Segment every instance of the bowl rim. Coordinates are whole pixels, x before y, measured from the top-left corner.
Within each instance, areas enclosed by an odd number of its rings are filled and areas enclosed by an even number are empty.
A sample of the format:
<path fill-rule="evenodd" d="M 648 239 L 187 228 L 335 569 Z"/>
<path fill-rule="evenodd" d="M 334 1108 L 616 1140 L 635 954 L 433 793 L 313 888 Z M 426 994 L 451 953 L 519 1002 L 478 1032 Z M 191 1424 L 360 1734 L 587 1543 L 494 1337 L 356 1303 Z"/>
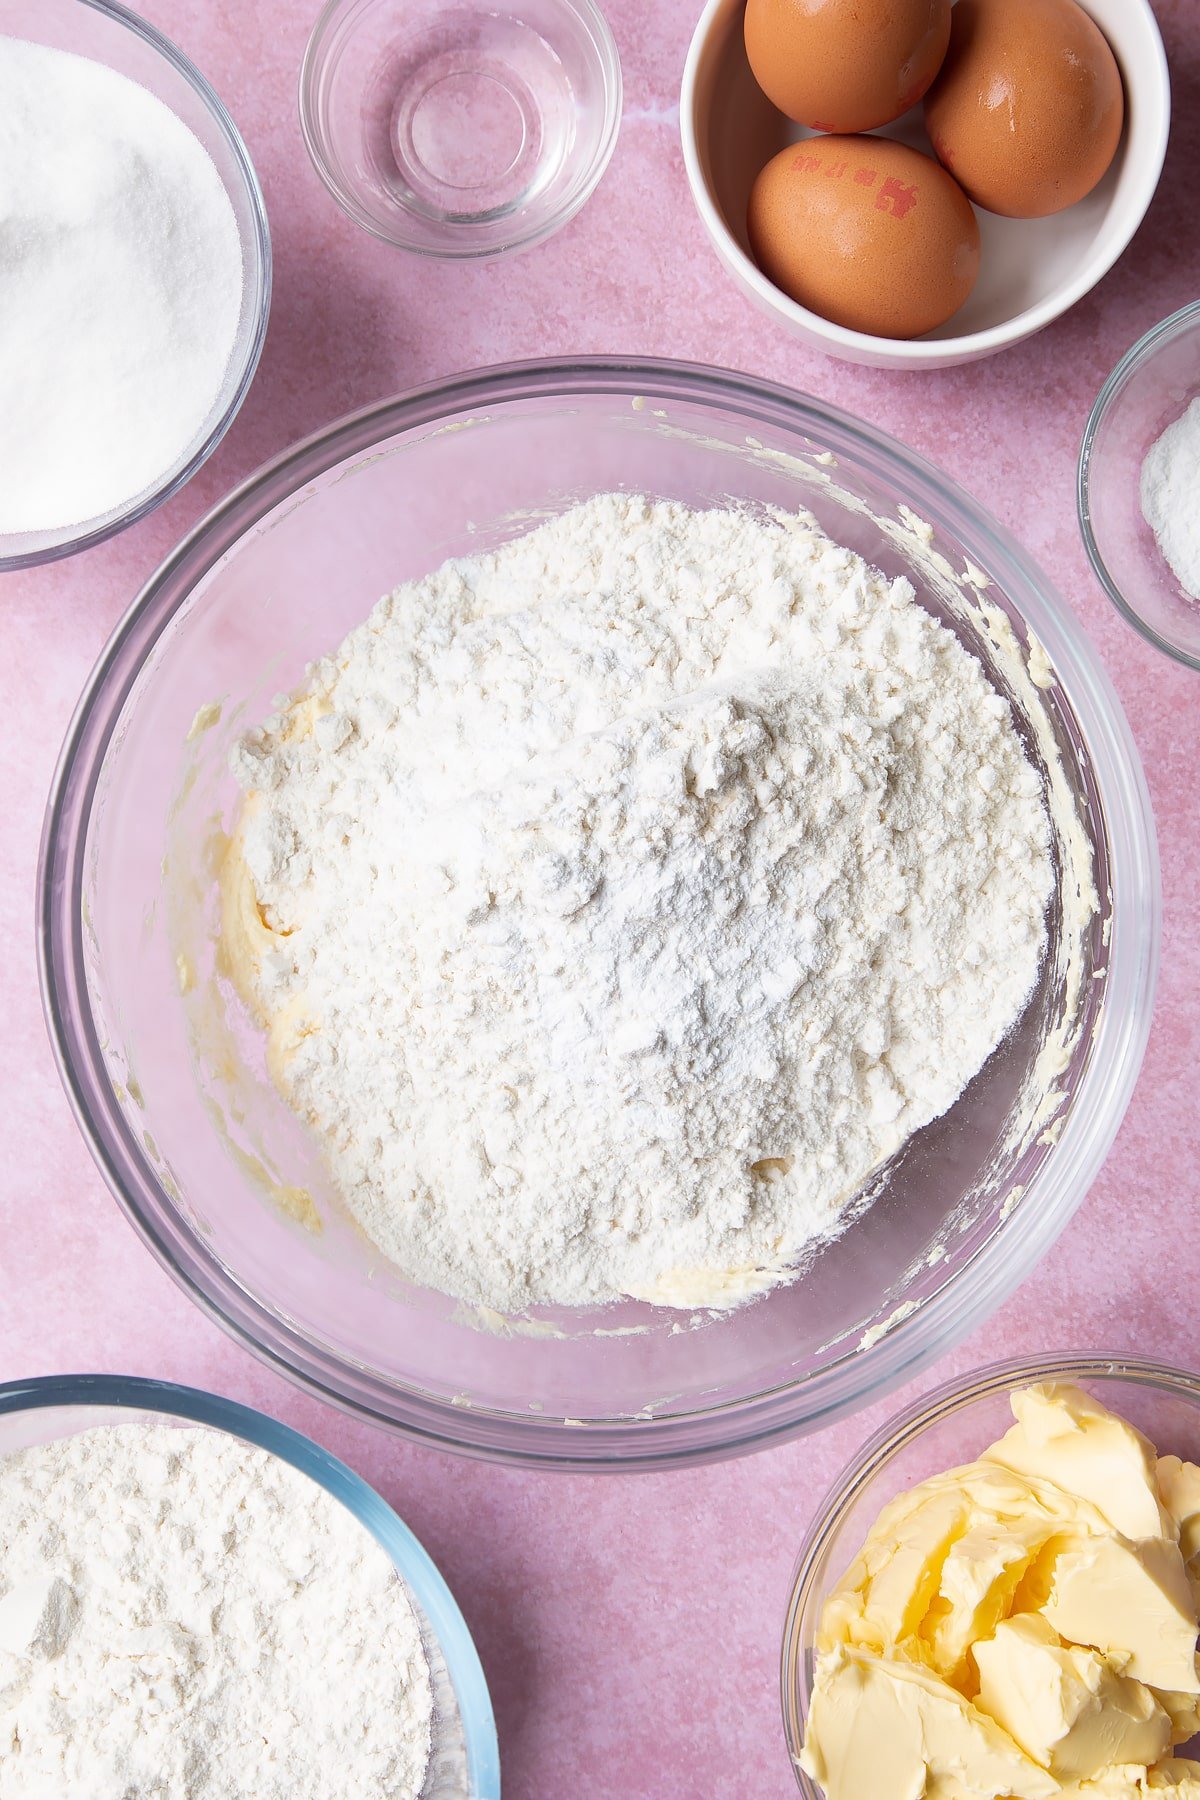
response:
<path fill-rule="evenodd" d="M 1155 629 L 1130 602 L 1108 568 L 1093 529 L 1090 490 L 1091 461 L 1097 435 L 1108 414 L 1126 388 L 1164 346 L 1200 324 L 1200 300 L 1181 307 L 1145 332 L 1123 355 L 1105 381 L 1093 405 L 1084 430 L 1078 457 L 1076 491 L 1077 515 L 1082 539 L 1092 570 L 1111 602 L 1129 625 L 1158 650 L 1188 668 L 1200 671 L 1200 648 L 1193 651 L 1180 646 Z"/>
<path fill-rule="evenodd" d="M 254 328 L 245 355 L 242 370 L 227 403 L 186 462 L 170 477 L 112 520 L 82 529 L 65 541 L 33 550 L 4 554 L 5 535 L 0 534 L 0 574 L 54 562 L 105 542 L 149 514 L 181 490 L 216 449 L 241 409 L 258 368 L 268 328 L 273 282 L 273 254 L 264 194 L 244 140 L 228 109 L 194 62 L 166 35 L 117 0 L 75 0 L 132 32 L 164 59 L 200 98 L 229 145 L 249 202 L 253 228 L 243 245 L 243 295 L 258 291 Z"/>
<path fill-rule="evenodd" d="M 214 1430 L 252 1444 L 293 1467 L 340 1503 L 377 1542 L 418 1602 L 443 1655 L 462 1719 L 472 1800 L 500 1800 L 499 1750 L 493 1709 L 483 1667 L 468 1626 L 444 1576 L 412 1530 L 374 1488 L 343 1461 L 304 1434 L 265 1413 L 211 1391 L 146 1377 L 91 1373 L 52 1375 L 0 1383 L 0 1418 L 17 1413 L 87 1408 L 149 1412 Z M 90 1428 L 86 1423 L 74 1428 L 69 1436 Z"/>
<path fill-rule="evenodd" d="M 1160 28 L 1149 0 L 1127 0 L 1139 13 L 1152 51 L 1152 64 L 1144 71 L 1145 90 L 1137 96 L 1140 115 L 1153 109 L 1157 120 L 1156 142 L 1140 167 L 1137 186 L 1129 208 L 1128 228 L 1118 232 L 1110 249 L 1098 261 L 1089 256 L 1063 287 L 1004 323 L 949 337 L 900 340 L 853 331 L 799 305 L 767 278 L 726 227 L 704 174 L 696 122 L 699 71 L 716 18 L 738 0 L 706 0 L 687 51 L 680 96 L 680 129 L 685 167 L 692 198 L 712 245 L 727 269 L 764 307 L 804 337 L 821 340 L 828 354 L 849 358 L 865 356 L 877 365 L 913 370 L 982 358 L 1029 338 L 1068 311 L 1105 277 L 1124 253 L 1146 215 L 1161 177 L 1168 144 L 1171 112 L 1170 72 Z"/>
<path fill-rule="evenodd" d="M 797 1762 L 803 1734 L 798 1729 L 806 1714 L 797 1701 L 797 1675 L 810 1648 L 802 1632 L 803 1617 L 821 1561 L 848 1510 L 866 1491 L 884 1463 L 965 1405 L 1038 1381 L 1080 1382 L 1118 1380 L 1164 1389 L 1200 1404 L 1200 1373 L 1126 1352 L 1046 1352 L 1029 1357 L 1008 1358 L 972 1368 L 919 1396 L 869 1436 L 826 1489 L 810 1520 L 793 1568 L 781 1647 L 780 1692 L 785 1737 L 795 1779 L 806 1800 L 821 1800 L 822 1791 L 805 1777 Z"/>
<path fill-rule="evenodd" d="M 38 863 L 37 948 L 43 1007 L 56 1063 L 79 1128 L 115 1200 L 162 1265 L 208 1316 L 270 1366 L 330 1403 L 417 1441 L 491 1460 L 567 1470 L 662 1468 L 732 1456 L 825 1425 L 912 1376 L 993 1310 L 1031 1269 L 1082 1202 L 1126 1110 L 1148 1037 L 1162 921 L 1157 847 L 1145 778 L 1131 733 L 1106 672 L 1071 609 L 1002 526 L 955 483 L 906 446 L 831 405 L 748 375 L 679 362 L 593 357 L 567 361 L 535 360 L 464 373 L 350 414 L 263 465 L 201 520 L 155 572 L 118 623 L 90 676 L 68 729 L 48 800 Z M 931 523 L 963 532 L 1005 590 L 1022 594 L 1021 610 L 1063 681 L 1104 796 L 1113 887 L 1122 903 L 1112 914 L 1107 1004 L 1095 1024 L 1096 1048 L 1054 1151 L 1037 1171 L 1041 1205 L 1018 1208 L 1024 1230 L 997 1229 L 940 1289 L 866 1348 L 850 1345 L 815 1376 L 682 1413 L 640 1420 L 588 1420 L 584 1429 L 549 1418 L 451 1406 L 413 1386 L 373 1383 L 357 1366 L 327 1352 L 247 1293 L 182 1220 L 117 1108 L 90 1016 L 82 924 L 87 819 L 107 747 L 141 666 L 195 585 L 258 520 L 325 470 L 373 451 L 383 439 L 469 411 L 540 399 L 565 404 L 582 395 L 734 407 L 749 431 L 762 422 L 804 441 L 847 445 L 869 465 L 883 456 L 888 474 Z"/>
<path fill-rule="evenodd" d="M 297 93 L 299 120 L 305 147 L 315 173 L 342 213 L 376 240 L 403 251 L 441 261 L 493 260 L 521 252 L 546 240 L 573 219 L 595 192 L 613 156 L 620 130 L 623 108 L 623 75 L 618 46 L 606 16 L 594 0 L 552 0 L 562 11 L 573 14 L 586 27 L 594 48 L 604 88 L 604 129 L 596 150 L 561 204 L 546 219 L 502 243 L 477 246 L 454 241 L 450 234 L 443 245 L 419 243 L 395 231 L 387 231 L 358 202 L 353 191 L 340 181 L 325 150 L 327 141 L 316 97 L 331 46 L 328 42 L 342 15 L 377 4 L 379 0 L 326 0 L 306 41 L 298 77 Z"/>

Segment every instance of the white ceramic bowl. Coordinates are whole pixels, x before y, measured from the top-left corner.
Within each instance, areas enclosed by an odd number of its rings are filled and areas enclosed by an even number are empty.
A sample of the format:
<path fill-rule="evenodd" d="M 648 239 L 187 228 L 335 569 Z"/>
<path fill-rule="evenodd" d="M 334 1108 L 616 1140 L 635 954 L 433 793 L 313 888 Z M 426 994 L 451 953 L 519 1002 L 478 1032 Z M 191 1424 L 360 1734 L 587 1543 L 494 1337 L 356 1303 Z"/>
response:
<path fill-rule="evenodd" d="M 754 178 L 771 156 L 788 143 L 812 135 L 779 114 L 756 85 L 745 56 L 742 24 L 745 0 L 707 0 L 687 56 L 681 94 L 681 131 L 688 178 L 701 219 L 725 267 L 748 296 L 799 338 L 839 358 L 868 365 L 908 369 L 948 367 L 980 359 L 1034 334 L 1072 306 L 1106 274 L 1126 248 L 1153 198 L 1165 156 L 1170 114 L 1170 86 L 1164 47 L 1149 0 L 1080 0 L 1110 41 L 1123 75 L 1127 124 L 1113 165 L 1097 188 L 1078 205 L 1053 217 L 1028 221 L 1002 218 L 979 211 L 983 252 L 980 280 L 966 304 L 946 324 L 916 340 L 900 341 L 859 333 L 832 323 L 790 299 L 761 272 L 750 254 L 746 229 L 747 202 Z M 920 106 L 882 133 L 929 152 Z"/>

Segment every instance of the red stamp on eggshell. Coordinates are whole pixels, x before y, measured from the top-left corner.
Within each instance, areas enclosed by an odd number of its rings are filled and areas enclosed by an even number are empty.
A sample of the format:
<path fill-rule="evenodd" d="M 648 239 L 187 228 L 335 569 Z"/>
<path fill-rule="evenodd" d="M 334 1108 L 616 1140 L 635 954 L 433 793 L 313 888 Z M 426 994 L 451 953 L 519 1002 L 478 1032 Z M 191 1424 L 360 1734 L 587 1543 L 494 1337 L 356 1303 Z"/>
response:
<path fill-rule="evenodd" d="M 896 177 L 887 177 L 884 182 L 875 200 L 876 209 L 887 211 L 897 218 L 902 219 L 916 206 L 918 197 L 915 185 L 901 183 Z"/>

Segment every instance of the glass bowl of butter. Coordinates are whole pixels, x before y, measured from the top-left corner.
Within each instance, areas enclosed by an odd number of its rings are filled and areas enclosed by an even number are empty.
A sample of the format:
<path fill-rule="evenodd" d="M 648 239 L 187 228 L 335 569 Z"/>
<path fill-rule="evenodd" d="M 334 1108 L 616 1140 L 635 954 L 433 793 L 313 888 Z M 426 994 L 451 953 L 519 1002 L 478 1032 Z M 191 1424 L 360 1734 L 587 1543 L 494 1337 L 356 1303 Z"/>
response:
<path fill-rule="evenodd" d="M 785 1730 L 797 1780 L 806 1800 L 881 1800 L 879 1769 L 889 1769 L 890 1793 L 1032 1800 L 1139 1800 L 1148 1793 L 1200 1798 L 1200 1663 L 1196 1657 L 1200 1598 L 1200 1382 L 1194 1374 L 1135 1358 L 1080 1355 L 1000 1363 L 946 1385 L 910 1407 L 866 1444 L 825 1501 L 799 1555 L 784 1637 L 782 1691 Z"/>
<path fill-rule="evenodd" d="M 566 1468 L 661 1467 L 735 1454 L 827 1423 L 902 1381 L 980 1322 L 1034 1265 L 1082 1201 L 1125 1111 L 1148 1032 L 1161 916 L 1153 826 L 1135 746 L 1103 669 L 1071 611 L 1017 545 L 961 490 L 901 445 L 831 407 L 745 376 L 683 364 L 607 358 L 525 364 L 457 376 L 343 420 L 269 465 L 213 512 L 152 578 L 108 645 L 71 728 L 48 813 L 41 878 L 41 968 L 50 1029 L 78 1121 L 122 1210 L 183 1289 L 242 1342 L 313 1392 L 407 1436 L 479 1456 Z M 591 500 L 620 493 L 692 508 L 811 520 L 913 599 L 975 657 L 1010 716 L 1048 799 L 1055 867 L 1044 955 L 1023 1012 L 949 1110 L 911 1134 L 855 1195 L 843 1229 L 766 1291 L 738 1289 L 745 1265 L 716 1266 L 728 1290 L 572 1304 L 547 1299 L 504 1309 L 422 1279 L 369 1235 L 333 1177 L 322 1144 L 279 1090 L 268 1036 L 235 993 L 222 881 L 243 798 L 230 759 L 269 712 L 399 584 L 421 582 L 446 561 L 497 553 Z M 456 1130 L 500 1084 L 465 1079 L 414 1124 L 433 1125 L 428 1192 L 444 1201 Z M 635 1112 L 601 1147 L 625 1203 L 641 1138 Z M 545 1160 L 568 1196 L 589 1157 L 568 1130 Z M 495 1196 L 478 1206 L 478 1241 L 507 1214 Z M 357 961 L 370 973 L 383 949 L 420 936 L 398 930 Z M 415 1134 L 393 1126 L 370 1141 L 407 1152 Z M 249 895 L 239 914 L 252 940 L 263 928 Z M 374 930 L 371 908 L 344 908 L 354 929 Z M 479 739 L 475 714 L 456 742 Z M 769 1185 L 779 1167 L 751 1164 Z"/>

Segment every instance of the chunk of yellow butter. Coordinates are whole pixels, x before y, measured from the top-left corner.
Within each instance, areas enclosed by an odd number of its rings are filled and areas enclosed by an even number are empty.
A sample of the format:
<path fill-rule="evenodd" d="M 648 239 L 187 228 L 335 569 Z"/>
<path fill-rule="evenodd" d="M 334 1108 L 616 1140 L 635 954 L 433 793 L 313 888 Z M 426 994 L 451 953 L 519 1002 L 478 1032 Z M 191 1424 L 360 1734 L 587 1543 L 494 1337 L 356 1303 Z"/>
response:
<path fill-rule="evenodd" d="M 818 1652 L 844 1641 L 883 1651 L 920 1632 L 928 1619 L 928 1641 L 913 1650 L 944 1673 L 960 1666 L 970 1619 L 953 1624 L 948 1616 L 970 1602 L 979 1615 L 978 1636 L 1001 1615 L 1009 1594 L 1009 1576 L 1019 1579 L 1026 1566 L 1057 1533 L 1080 1526 L 1102 1531 L 1106 1522 L 1096 1510 L 1042 1483 L 981 1462 L 935 1476 L 894 1500 L 882 1511 L 864 1546 L 827 1602 L 817 1632 Z M 1003 1543 L 1011 1546 L 1012 1559 L 996 1547 Z"/>
<path fill-rule="evenodd" d="M 921 1796 L 939 1800 L 1052 1800 L 1060 1786 L 1053 1777 L 1024 1754 L 1007 1733 L 933 1673 L 918 1666 L 845 1647 L 820 1660 L 810 1713 L 809 1732 L 800 1764 L 836 1800 L 921 1800 Z"/>
<path fill-rule="evenodd" d="M 1162 1503 L 1176 1524 L 1182 1554 L 1189 1565 L 1200 1560 L 1200 1467 L 1169 1454 L 1158 1457 L 1157 1465 L 1157 1486 Z"/>
<path fill-rule="evenodd" d="M 1114 1768 L 1095 1779 L 1061 1787 L 1059 1800 L 1146 1800 L 1152 1796 L 1175 1796 L 1175 1800 L 1200 1800 L 1200 1763 L 1183 1759 L 1167 1759 L 1148 1770 L 1138 1764 Z"/>
<path fill-rule="evenodd" d="M 1143 1791 L 1148 1794 L 1174 1794 L 1178 1800 L 1200 1800 L 1200 1762 L 1186 1759 L 1169 1759 L 1146 1773 L 1143 1783 Z"/>
<path fill-rule="evenodd" d="M 1197 1617 L 1195 1603 L 1177 1541 L 1150 1538 L 1135 1544 L 1114 1534 L 1105 1538 L 1081 1537 L 1055 1559 L 1050 1595 L 1042 1611 L 1063 1639 L 1104 1651 L 1128 1675 L 1147 1684 L 1184 1693 L 1196 1691 Z"/>
<path fill-rule="evenodd" d="M 1143 1780 L 1147 1772 L 1141 1764 L 1112 1768 L 1094 1779 L 1064 1785 L 1060 1791 L 1059 1800 L 1144 1800 Z"/>
<path fill-rule="evenodd" d="M 1182 1745 L 1200 1732 L 1200 1693 L 1182 1693 L 1178 1691 L 1155 1688 L 1155 1696 L 1170 1718 L 1172 1727 L 1172 1745 Z"/>
<path fill-rule="evenodd" d="M 1016 1422 L 997 1443 L 984 1452 L 983 1459 L 1044 1481 L 1095 1506 L 1116 1530 L 1131 1539 L 1156 1537 L 1173 1528 L 1159 1500 L 1154 1446 L 1140 1433 L 1072 1384 L 1037 1384 L 1013 1394 L 1011 1403 Z"/>
<path fill-rule="evenodd" d="M 818 1635 L 818 1649 L 827 1649 L 844 1642 L 884 1653 L 894 1644 L 916 1633 L 938 1590 L 942 1566 L 953 1542 L 965 1531 L 971 1514 L 967 1497 L 955 1488 L 931 1488 L 927 1493 L 918 1489 L 919 1503 L 906 1510 L 882 1515 L 862 1552 L 826 1606 Z"/>
<path fill-rule="evenodd" d="M 1024 1614 L 1001 1622 L 988 1640 L 976 1643 L 973 1654 L 980 1675 L 977 1705 L 999 1723 L 1031 1758 L 1062 1780 L 1091 1778 L 1117 1764 L 1152 1764 L 1170 1748 L 1171 1720 L 1146 1686 L 1115 1671 L 1102 1655 L 1093 1649 L 1063 1644 L 1047 1620 L 1036 1614 Z"/>
<path fill-rule="evenodd" d="M 1045 1519 L 1027 1521 L 984 1519 L 972 1527 L 952 1545 L 944 1561 L 937 1594 L 920 1629 L 921 1649 L 932 1667 L 954 1685 L 972 1694 L 976 1684 L 970 1650 L 980 1639 L 989 1639 L 1010 1611 L 1019 1584 L 1052 1528 Z"/>

